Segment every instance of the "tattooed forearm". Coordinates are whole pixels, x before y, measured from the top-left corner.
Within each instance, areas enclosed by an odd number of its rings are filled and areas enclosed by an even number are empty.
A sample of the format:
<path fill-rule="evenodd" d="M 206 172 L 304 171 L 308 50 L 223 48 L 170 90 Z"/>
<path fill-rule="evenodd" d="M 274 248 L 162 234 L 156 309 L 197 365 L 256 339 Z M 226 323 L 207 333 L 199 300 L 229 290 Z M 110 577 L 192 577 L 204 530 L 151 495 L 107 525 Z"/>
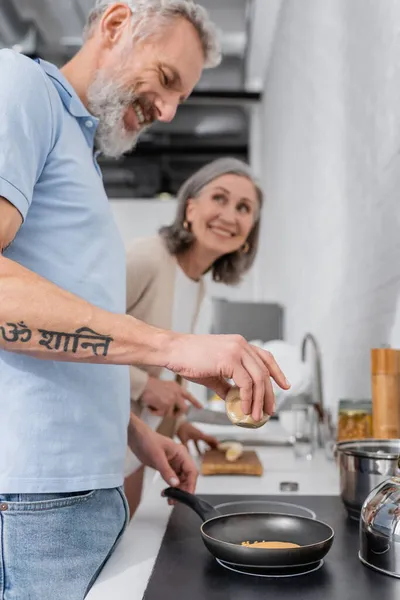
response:
<path fill-rule="evenodd" d="M 113 340 L 112 336 L 99 334 L 87 327 L 81 327 L 72 333 L 41 329 L 37 330 L 40 335 L 39 345 L 43 346 L 50 350 L 76 353 L 78 348 L 85 349 L 91 349 L 94 356 L 107 356 L 110 344 Z M 5 342 L 12 344 L 17 342 L 21 342 L 25 343 L 31 341 L 33 332 L 22 321 L 18 323 L 7 323 L 0 327 L 0 335 Z"/>

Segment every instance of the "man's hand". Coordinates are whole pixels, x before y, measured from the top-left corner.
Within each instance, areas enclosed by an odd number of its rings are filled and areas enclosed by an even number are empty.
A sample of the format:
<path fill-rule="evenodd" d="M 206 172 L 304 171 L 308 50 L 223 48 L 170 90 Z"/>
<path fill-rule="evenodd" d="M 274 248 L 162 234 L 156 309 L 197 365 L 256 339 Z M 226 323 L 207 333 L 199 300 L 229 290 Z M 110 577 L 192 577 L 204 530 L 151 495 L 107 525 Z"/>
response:
<path fill-rule="evenodd" d="M 169 415 L 179 416 L 187 412 L 188 406 L 187 401 L 197 408 L 202 408 L 202 404 L 180 385 L 173 381 L 163 381 L 153 377 L 149 377 L 147 384 L 142 394 L 141 399 L 142 403 L 149 408 L 154 415 L 162 416 Z"/>
<path fill-rule="evenodd" d="M 177 487 L 192 494 L 195 490 L 198 474 L 196 466 L 193 460 L 184 446 L 176 443 L 172 440 L 153 431 L 135 415 L 131 414 L 128 432 L 128 443 L 130 448 L 143 464 L 157 470 L 169 486 Z"/>
<path fill-rule="evenodd" d="M 218 440 L 212 436 L 208 435 L 204 433 L 188 422 L 183 422 L 179 427 L 177 431 L 177 436 L 183 445 L 188 449 L 189 440 L 193 442 L 199 455 L 203 454 L 202 453 L 199 446 L 199 442 L 203 442 L 207 444 L 210 448 L 217 448 L 218 444 Z"/>
<path fill-rule="evenodd" d="M 248 343 L 242 336 L 234 335 L 192 335 L 170 334 L 165 351 L 167 358 L 165 367 L 187 379 L 204 385 L 214 390 L 221 398 L 225 398 L 230 386 L 227 380 L 232 379 L 241 391 L 243 413 L 250 414 L 257 421 L 261 420 L 263 413 L 273 414 L 275 407 L 275 399 L 270 378 L 271 376 L 282 389 L 289 389 L 290 385 L 270 352 L 265 351 Z"/>

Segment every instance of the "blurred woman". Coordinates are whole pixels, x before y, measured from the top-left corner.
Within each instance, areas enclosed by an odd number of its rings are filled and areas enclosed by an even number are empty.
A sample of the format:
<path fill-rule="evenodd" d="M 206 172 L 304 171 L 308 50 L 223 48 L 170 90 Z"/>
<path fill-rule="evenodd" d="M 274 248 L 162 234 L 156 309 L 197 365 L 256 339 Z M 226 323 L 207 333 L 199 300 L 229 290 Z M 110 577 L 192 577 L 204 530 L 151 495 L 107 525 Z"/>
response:
<path fill-rule="evenodd" d="M 232 285 L 237 284 L 253 264 L 257 251 L 263 195 L 248 165 L 235 158 L 220 158 L 199 169 L 183 184 L 178 193 L 178 207 L 175 219 L 171 225 L 162 227 L 158 236 L 134 240 L 127 250 L 127 313 L 154 326 L 184 333 L 194 332 L 204 294 L 204 275 L 210 273 L 214 281 Z M 131 410 L 164 435 L 177 436 L 186 446 L 191 439 L 197 445 L 201 440 L 213 448 L 218 441 L 204 434 L 184 419 L 188 401 L 197 407 L 201 406 L 169 372 L 154 368 L 131 367 Z M 126 469 L 125 489 L 132 516 L 140 501 L 143 483 L 143 468 L 128 450 Z"/>

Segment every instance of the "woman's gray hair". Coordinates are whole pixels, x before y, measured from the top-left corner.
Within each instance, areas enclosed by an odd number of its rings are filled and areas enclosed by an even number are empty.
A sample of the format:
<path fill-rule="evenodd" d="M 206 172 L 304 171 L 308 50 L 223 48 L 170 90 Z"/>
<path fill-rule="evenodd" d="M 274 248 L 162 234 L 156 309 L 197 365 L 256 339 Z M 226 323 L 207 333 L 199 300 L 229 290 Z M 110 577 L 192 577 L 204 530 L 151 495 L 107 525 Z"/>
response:
<path fill-rule="evenodd" d="M 216 179 L 227 174 L 232 174 L 245 177 L 253 183 L 256 191 L 259 205 L 254 224 L 247 238 L 247 251 L 240 250 L 229 254 L 224 255 L 217 259 L 210 268 L 213 280 L 231 285 L 239 283 L 243 274 L 251 267 L 256 256 L 258 246 L 261 210 L 263 202 L 263 194 L 248 164 L 235 158 L 225 157 L 216 160 L 202 167 L 184 182 L 177 194 L 178 207 L 175 219 L 171 225 L 162 227 L 159 232 L 163 238 L 169 251 L 173 255 L 182 254 L 190 248 L 195 239 L 193 234 L 185 228 L 187 203 L 190 198 L 196 198 L 204 187 Z"/>
<path fill-rule="evenodd" d="M 197 31 L 202 45 L 205 61 L 204 68 L 214 68 L 221 62 L 221 49 L 216 26 L 210 19 L 207 10 L 192 0 L 122 0 L 130 9 L 132 13 L 132 24 L 134 28 L 133 40 L 144 39 L 159 30 L 159 26 L 164 22 L 168 23 L 173 19 L 182 17 L 189 21 Z M 116 0 L 97 0 L 87 19 L 83 34 L 84 41 L 91 37 L 95 28 L 108 7 L 116 3 Z"/>

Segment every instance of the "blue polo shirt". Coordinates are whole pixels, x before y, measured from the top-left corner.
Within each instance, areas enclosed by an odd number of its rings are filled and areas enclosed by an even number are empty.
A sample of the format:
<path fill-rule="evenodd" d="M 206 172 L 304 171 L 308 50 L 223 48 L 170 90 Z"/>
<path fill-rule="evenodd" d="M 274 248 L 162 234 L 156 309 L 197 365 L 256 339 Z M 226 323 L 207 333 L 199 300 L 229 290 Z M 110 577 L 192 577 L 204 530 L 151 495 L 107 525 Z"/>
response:
<path fill-rule="evenodd" d="M 23 218 L 23 224 L 4 255 L 59 286 L 99 307 L 115 313 L 125 313 L 125 256 L 123 244 L 114 221 L 93 150 L 97 121 L 87 110 L 69 83 L 55 66 L 44 61 L 34 61 L 11 50 L 0 50 L 0 195 L 16 206 Z M 0 350 L 0 493 L 64 492 L 113 487 L 122 485 L 129 413 L 129 367 L 43 360 Z M 29 320 L 22 307 L 20 317 L 29 327 Z M 87 324 L 77 322 L 77 328 Z"/>

